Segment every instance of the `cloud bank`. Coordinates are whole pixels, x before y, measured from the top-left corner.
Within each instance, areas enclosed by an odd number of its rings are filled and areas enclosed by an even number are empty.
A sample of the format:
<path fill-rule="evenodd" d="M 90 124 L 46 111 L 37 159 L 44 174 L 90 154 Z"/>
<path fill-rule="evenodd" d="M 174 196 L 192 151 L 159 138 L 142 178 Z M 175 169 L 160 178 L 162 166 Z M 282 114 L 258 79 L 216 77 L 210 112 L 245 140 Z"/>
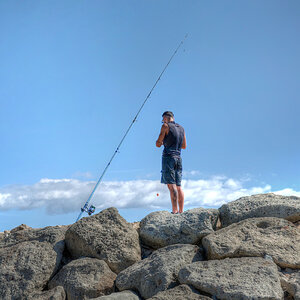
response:
<path fill-rule="evenodd" d="M 12 209 L 29 210 L 44 207 L 49 214 L 60 214 L 79 211 L 88 198 L 96 183 L 95 181 L 84 181 L 76 179 L 52 179 L 44 178 L 32 185 L 12 185 L 4 187 L 0 189 L 0 210 L 3 211 Z M 119 208 L 165 209 L 170 209 L 170 201 L 169 192 L 166 185 L 161 184 L 159 180 L 132 180 L 130 181 L 104 181 L 100 183 L 90 203 L 94 205 L 98 211 L 111 206 Z M 293 195 L 300 196 L 300 192 L 295 191 L 289 188 L 278 191 L 272 191 L 270 185 L 259 186 L 248 188 L 243 188 L 243 181 L 237 180 L 223 176 L 214 176 L 209 179 L 191 180 L 183 180 L 182 185 L 185 196 L 185 208 L 200 207 L 219 207 L 223 204 L 234 200 L 244 196 L 261 193 L 272 192 L 284 195 Z"/>
<path fill-rule="evenodd" d="M 45 207 L 49 214 L 61 214 L 80 210 L 80 209 L 88 198 L 95 185 L 96 181 L 84 181 L 76 179 L 52 179 L 44 178 L 32 185 L 12 185 L 4 187 L 0 189 L 0 210 L 20 209 L 23 210 Z M 170 207 L 170 201 L 169 192 L 166 186 L 161 184 L 159 180 L 132 180 L 130 181 L 104 181 L 100 183 L 90 203 L 96 206 L 97 210 L 101 210 L 108 207 L 113 206 L 119 208 L 167 209 Z M 240 197 L 260 193 L 273 192 L 284 195 L 293 195 L 300 196 L 300 193 L 288 188 L 278 191 L 272 191 L 270 185 L 258 187 L 244 188 L 242 181 L 237 180 L 223 176 L 213 176 L 212 178 L 204 180 L 183 180 L 182 185 L 185 196 L 185 207 L 219 207 L 223 204 L 236 199 Z"/>

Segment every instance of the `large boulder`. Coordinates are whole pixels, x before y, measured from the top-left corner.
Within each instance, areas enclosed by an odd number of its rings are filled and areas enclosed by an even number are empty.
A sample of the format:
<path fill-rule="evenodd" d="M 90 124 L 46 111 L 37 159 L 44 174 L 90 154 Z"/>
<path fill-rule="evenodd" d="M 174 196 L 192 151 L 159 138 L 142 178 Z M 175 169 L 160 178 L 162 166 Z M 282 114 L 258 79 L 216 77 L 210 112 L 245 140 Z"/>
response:
<path fill-rule="evenodd" d="M 203 246 L 206 251 L 208 259 L 222 259 L 228 257 L 259 256 L 264 257 L 266 254 L 272 257 L 275 262 L 281 267 L 300 268 L 300 232 L 294 224 L 284 219 L 268 217 L 270 218 L 256 218 L 244 220 L 221 229 L 203 238 L 202 243 Z"/>
<path fill-rule="evenodd" d="M 120 216 L 117 209 L 112 207 L 104 210 L 97 214 L 92 216 L 83 218 L 71 226 L 66 233 L 66 237 L 65 239 L 67 247 L 73 258 L 77 258 L 84 256 L 101 259 L 105 261 L 114 272 L 117 273 L 133 264 L 141 259 L 141 250 L 139 241 L 139 237 L 137 232 L 130 223 Z"/>
<path fill-rule="evenodd" d="M 27 300 L 65 300 L 66 298 L 66 294 L 63 287 L 62 286 L 58 286 L 50 290 L 42 291 L 38 291 L 33 293 L 28 296 Z"/>
<path fill-rule="evenodd" d="M 195 208 L 186 211 L 180 214 L 172 214 L 167 211 L 157 211 L 149 214 L 140 221 L 140 236 L 142 243 L 156 249 L 164 247 L 168 245 L 177 244 L 199 244 L 202 238 L 203 237 L 214 231 L 218 217 L 218 210 L 212 209 Z"/>
<path fill-rule="evenodd" d="M 197 289 L 220 299 L 237 300 L 250 300 L 266 299 L 279 300 L 283 299 L 283 291 L 280 284 L 280 279 L 276 264 L 259 257 L 245 257 L 241 258 L 227 258 L 223 260 L 214 260 L 195 262 L 186 266 L 180 270 L 178 277 L 181 284 L 191 284 Z"/>
<path fill-rule="evenodd" d="M 181 300 L 185 299 L 192 300 L 208 300 L 212 298 L 200 294 L 196 289 L 187 285 L 183 284 L 180 285 L 175 287 L 171 289 L 157 293 L 157 294 L 149 299 L 150 300 Z"/>
<path fill-rule="evenodd" d="M 281 272 L 280 273 L 281 284 L 283 289 L 292 299 L 296 300 L 300 300 L 300 270 L 296 270 L 286 269 Z"/>
<path fill-rule="evenodd" d="M 153 296 L 157 293 L 176 286 L 177 284 L 177 275 L 179 270 L 184 266 L 194 261 L 201 260 L 202 257 L 198 246 L 186 244 L 177 244 L 158 249 L 148 257 L 141 261 L 136 263 L 119 273 L 116 279 L 116 285 L 119 290 L 126 290 L 130 289 L 139 291 L 139 292 L 143 298 L 147 299 Z"/>
<path fill-rule="evenodd" d="M 102 296 L 97 298 L 94 298 L 94 300 L 139 300 L 141 299 L 135 292 L 128 290 L 127 290 L 120 292 L 116 292 L 106 296 Z"/>
<path fill-rule="evenodd" d="M 48 285 L 49 289 L 59 286 L 63 286 L 66 292 L 68 300 L 86 299 L 99 297 L 100 296 L 109 294 L 113 292 L 114 281 L 117 275 L 111 271 L 105 261 L 93 258 L 84 257 L 73 261 L 63 267 L 51 280 Z"/>
<path fill-rule="evenodd" d="M 50 279 L 57 271 L 60 267 L 64 249 L 64 238 L 66 227 L 58 226 L 53 227 L 48 227 L 41 229 L 35 229 L 16 231 L 8 235 L 0 241 L 0 299 L 23 299 L 33 292 L 41 290 L 45 287 Z"/>
<path fill-rule="evenodd" d="M 220 216 L 221 223 L 223 227 L 227 226 L 245 219 L 257 217 L 274 217 L 283 218 L 288 220 L 292 222 L 300 221 L 300 197 L 292 196 L 285 196 L 279 195 L 272 193 L 267 193 L 265 194 L 258 194 L 250 196 L 242 197 L 236 200 L 223 205 L 219 208 Z"/>

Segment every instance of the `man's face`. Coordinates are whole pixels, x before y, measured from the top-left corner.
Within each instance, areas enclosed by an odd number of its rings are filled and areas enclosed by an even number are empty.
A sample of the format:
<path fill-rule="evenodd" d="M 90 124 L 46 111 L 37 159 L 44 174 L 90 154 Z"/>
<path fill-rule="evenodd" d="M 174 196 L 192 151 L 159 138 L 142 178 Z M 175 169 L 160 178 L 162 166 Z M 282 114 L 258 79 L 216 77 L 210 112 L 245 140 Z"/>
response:
<path fill-rule="evenodd" d="M 162 123 L 166 123 L 170 122 L 170 119 L 172 119 L 168 116 L 163 116 L 163 118 Z"/>

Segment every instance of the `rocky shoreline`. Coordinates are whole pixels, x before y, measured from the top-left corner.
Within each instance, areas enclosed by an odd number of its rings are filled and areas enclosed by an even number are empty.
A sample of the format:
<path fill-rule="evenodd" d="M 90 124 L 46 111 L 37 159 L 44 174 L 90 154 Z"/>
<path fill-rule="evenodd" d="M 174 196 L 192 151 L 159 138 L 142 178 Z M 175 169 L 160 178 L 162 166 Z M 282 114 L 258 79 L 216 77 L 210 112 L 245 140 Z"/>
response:
<path fill-rule="evenodd" d="M 183 299 L 229 299 L 234 300 L 253 299 L 279 299 L 300 300 L 300 197 L 284 196 L 269 193 L 243 197 L 223 205 L 218 209 L 209 209 L 197 208 L 188 210 L 181 214 L 173 215 L 166 211 L 157 211 L 149 214 L 139 222 L 129 223 L 119 215 L 118 210 L 112 207 L 90 217 L 86 217 L 73 224 L 65 226 L 49 226 L 44 228 L 34 229 L 23 224 L 10 231 L 0 232 L 0 299 L 50 299 L 54 300 L 71 299 L 131 300 L 146 299 L 176 300 Z"/>

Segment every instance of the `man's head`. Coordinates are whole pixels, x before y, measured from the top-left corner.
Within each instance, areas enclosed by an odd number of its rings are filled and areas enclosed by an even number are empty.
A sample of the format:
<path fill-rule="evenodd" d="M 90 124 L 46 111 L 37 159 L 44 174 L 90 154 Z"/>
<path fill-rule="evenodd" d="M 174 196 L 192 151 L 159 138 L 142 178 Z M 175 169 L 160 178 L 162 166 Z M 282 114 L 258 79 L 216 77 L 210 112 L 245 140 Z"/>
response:
<path fill-rule="evenodd" d="M 174 114 L 170 111 L 166 111 L 162 114 L 163 120 L 164 121 L 162 122 L 167 123 L 171 121 L 174 121 Z"/>

